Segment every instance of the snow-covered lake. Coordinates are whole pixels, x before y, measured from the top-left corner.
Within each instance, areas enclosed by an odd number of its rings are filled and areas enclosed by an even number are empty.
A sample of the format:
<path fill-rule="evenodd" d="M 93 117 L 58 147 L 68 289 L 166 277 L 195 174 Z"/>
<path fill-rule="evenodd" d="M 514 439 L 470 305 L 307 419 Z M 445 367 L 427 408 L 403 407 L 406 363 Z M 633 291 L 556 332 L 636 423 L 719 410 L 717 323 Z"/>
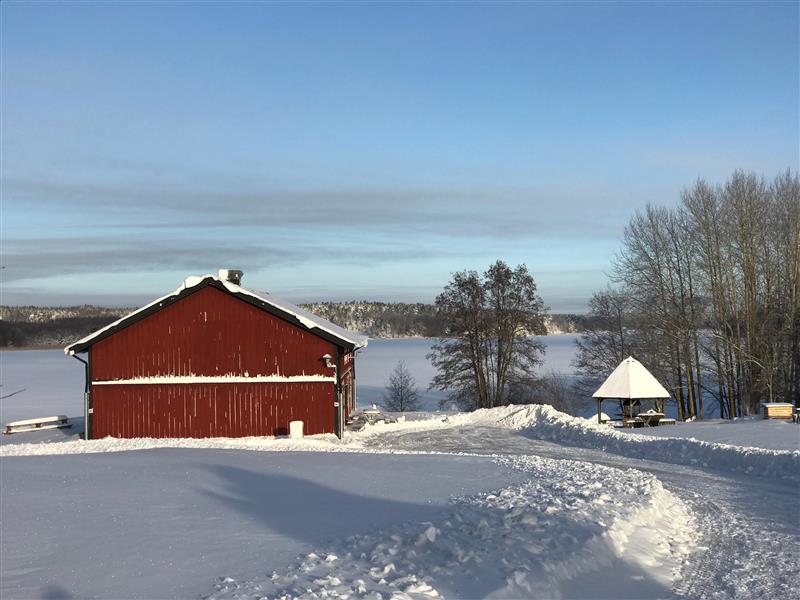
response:
<path fill-rule="evenodd" d="M 439 400 L 447 396 L 445 392 L 427 389 L 436 372 L 426 357 L 436 340 L 428 339 L 376 339 L 370 341 L 368 347 L 359 353 L 357 364 L 357 388 L 359 405 L 363 406 L 374 403 L 380 404 L 389 375 L 399 361 L 403 361 L 416 379 L 423 402 L 421 407 L 425 410 L 437 410 Z M 542 373 L 554 371 L 570 374 L 574 371 L 571 364 L 575 354 L 575 344 L 576 334 L 540 336 L 546 347 L 545 362 L 540 369 Z"/>
<path fill-rule="evenodd" d="M 0 397 L 0 422 L 4 423 L 15 420 L 59 414 L 75 417 L 83 415 L 83 398 L 84 372 L 82 363 L 65 355 L 60 349 L 48 350 L 8 351 L 0 352 Z M 426 357 L 434 340 L 426 339 L 376 339 L 370 341 L 369 346 L 359 353 L 357 364 L 357 379 L 359 404 L 380 403 L 389 375 L 399 360 L 404 361 L 415 377 L 424 401 L 423 407 L 430 410 L 437 408 L 439 399 L 445 396 L 442 392 L 426 390 L 435 372 Z M 574 355 L 574 342 L 576 335 L 542 336 L 548 350 L 542 372 L 553 370 L 568 373 L 572 371 L 570 364 Z"/>

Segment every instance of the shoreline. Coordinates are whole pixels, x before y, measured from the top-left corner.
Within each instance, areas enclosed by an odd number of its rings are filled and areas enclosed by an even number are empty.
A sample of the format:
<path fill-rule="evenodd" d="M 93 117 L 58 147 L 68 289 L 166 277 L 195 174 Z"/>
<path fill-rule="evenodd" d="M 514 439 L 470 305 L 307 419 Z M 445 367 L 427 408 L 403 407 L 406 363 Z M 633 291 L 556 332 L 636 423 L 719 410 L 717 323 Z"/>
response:
<path fill-rule="evenodd" d="M 63 344 L 43 344 L 20 346 L 4 346 L 0 347 L 0 352 L 11 352 L 37 350 L 50 350 L 57 349 L 62 350 L 68 343 Z M 442 338 L 435 337 L 415 336 L 402 336 L 398 337 L 370 337 L 369 340 L 381 341 L 404 340 L 421 340 L 436 341 Z M 536 336 L 539 337 L 554 337 L 570 335 L 580 335 L 580 333 L 564 332 L 550 333 L 544 336 Z"/>

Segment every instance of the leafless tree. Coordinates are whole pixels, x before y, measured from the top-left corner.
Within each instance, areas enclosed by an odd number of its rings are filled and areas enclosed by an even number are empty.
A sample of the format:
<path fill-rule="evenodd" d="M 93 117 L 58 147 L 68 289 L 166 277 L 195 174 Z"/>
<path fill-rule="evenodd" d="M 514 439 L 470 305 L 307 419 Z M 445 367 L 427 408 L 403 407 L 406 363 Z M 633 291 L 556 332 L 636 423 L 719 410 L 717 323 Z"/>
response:
<path fill-rule="evenodd" d="M 432 388 L 450 391 L 450 399 L 464 409 L 486 408 L 507 404 L 509 390 L 512 386 L 529 385 L 535 381 L 537 365 L 541 364 L 545 348 L 541 341 L 532 336 L 545 334 L 544 305 L 538 294 L 535 282 L 524 264 L 512 269 L 502 261 L 496 261 L 482 276 L 474 271 L 457 272 L 435 302 L 444 325 L 444 335 L 433 347 L 428 357 L 438 372 L 431 383 Z"/>
<path fill-rule="evenodd" d="M 417 385 L 415 380 L 403 361 L 399 361 L 390 375 L 386 388 L 386 392 L 383 397 L 383 405 L 388 411 L 402 412 L 419 410 L 420 406 L 420 396 L 417 389 Z"/>
<path fill-rule="evenodd" d="M 584 404 L 576 393 L 573 385 L 568 376 L 562 373 L 553 371 L 549 371 L 538 381 L 534 391 L 534 403 L 546 404 L 552 406 L 562 412 L 575 416 L 579 413 Z"/>
<path fill-rule="evenodd" d="M 596 376 L 601 353 L 617 359 L 611 340 L 625 336 L 638 353 L 649 354 L 648 361 L 656 366 L 676 398 L 680 417 L 704 417 L 704 396 L 716 398 L 721 415 L 731 417 L 756 411 L 761 400 L 800 401 L 800 180 L 795 172 L 782 173 L 770 183 L 756 174 L 737 171 L 722 185 L 712 186 L 701 179 L 682 193 L 681 204 L 670 208 L 650 206 L 634 215 L 624 233 L 621 250 L 614 266 L 614 282 L 629 301 L 618 319 L 585 334 L 579 344 L 577 367 L 584 377 Z M 608 317 L 609 309 L 593 304 L 592 311 Z M 624 320 L 628 329 L 619 328 Z"/>

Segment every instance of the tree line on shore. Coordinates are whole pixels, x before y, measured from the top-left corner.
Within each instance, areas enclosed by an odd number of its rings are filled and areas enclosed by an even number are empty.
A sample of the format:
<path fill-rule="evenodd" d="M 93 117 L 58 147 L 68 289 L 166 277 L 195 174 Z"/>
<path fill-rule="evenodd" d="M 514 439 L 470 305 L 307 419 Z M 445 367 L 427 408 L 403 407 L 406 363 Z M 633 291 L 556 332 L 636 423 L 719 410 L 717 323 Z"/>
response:
<path fill-rule="evenodd" d="M 428 356 L 437 372 L 430 387 L 450 392 L 449 400 L 464 409 L 488 408 L 512 402 L 563 403 L 566 396 L 588 399 L 601 382 L 630 354 L 640 360 L 672 393 L 680 420 L 704 417 L 707 402 L 713 402 L 718 415 L 732 418 L 757 412 L 762 401 L 800 402 L 800 180 L 797 173 L 783 172 L 770 181 L 753 173 L 737 171 L 717 186 L 700 179 L 682 192 L 679 203 L 673 206 L 648 205 L 635 213 L 625 229 L 620 250 L 612 265 L 612 287 L 594 294 L 578 340 L 575 366 L 580 379 L 572 391 L 564 376 L 537 374 L 545 348 L 529 334 L 544 331 L 545 308 L 525 264 L 512 268 L 499 260 L 480 275 L 477 271 L 457 272 L 435 301 L 443 326 L 441 338 Z"/>
<path fill-rule="evenodd" d="M 731 418 L 757 412 L 761 401 L 800 402 L 800 181 L 797 173 L 785 172 L 770 180 L 751 172 L 735 171 L 723 184 L 714 185 L 700 178 L 682 193 L 679 204 L 670 207 L 650 205 L 634 214 L 624 232 L 621 249 L 613 264 L 613 285 L 591 297 L 588 326 L 579 341 L 576 362 L 584 393 L 588 393 L 625 357 L 633 355 L 667 386 L 677 403 L 679 418 L 702 418 L 710 401 L 720 416 Z"/>
<path fill-rule="evenodd" d="M 13 347 L 59 345 L 75 341 L 131 312 L 133 308 L 109 308 L 88 305 L 71 307 L 0 306 L 0 347 Z M 393 303 L 370 301 L 353 301 L 349 302 L 324 302 L 300 305 L 305 309 L 348 329 L 362 332 L 374 338 L 440 337 L 444 330 L 444 323 L 434 304 L 420 303 Z M 584 325 L 585 317 L 581 315 L 556 314 L 547 316 L 547 330 L 554 333 L 580 331 Z"/>

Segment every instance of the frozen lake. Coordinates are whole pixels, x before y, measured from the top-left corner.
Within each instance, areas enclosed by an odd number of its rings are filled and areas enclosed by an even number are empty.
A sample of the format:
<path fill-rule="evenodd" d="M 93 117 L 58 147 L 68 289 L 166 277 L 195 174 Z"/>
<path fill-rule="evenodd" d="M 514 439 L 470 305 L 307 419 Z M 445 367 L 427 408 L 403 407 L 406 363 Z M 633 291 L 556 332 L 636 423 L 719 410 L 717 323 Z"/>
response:
<path fill-rule="evenodd" d="M 437 410 L 439 400 L 446 397 L 446 393 L 438 391 L 428 391 L 427 388 L 436 372 L 426 357 L 436 340 L 430 339 L 378 339 L 369 341 L 369 346 L 364 350 L 359 352 L 357 363 L 357 386 L 359 405 L 363 406 L 373 403 L 380 404 L 389 375 L 399 361 L 404 361 L 416 380 L 423 400 L 423 410 Z M 541 374 L 553 370 L 571 375 L 573 371 L 571 363 L 575 355 L 575 341 L 577 334 L 541 336 L 547 348 L 544 365 L 540 369 Z"/>
<path fill-rule="evenodd" d="M 7 351 L 0 352 L 0 397 L 0 423 L 22 419 L 60 414 L 72 417 L 82 416 L 84 375 L 83 364 L 65 355 L 60 349 L 49 350 Z M 380 403 L 389 375 L 399 360 L 404 361 L 416 379 L 423 399 L 423 409 L 438 409 L 438 401 L 446 394 L 436 391 L 427 391 L 427 387 L 435 373 L 426 357 L 435 339 L 373 339 L 365 350 L 359 352 L 357 363 L 357 388 L 359 404 Z M 574 356 L 576 335 L 542 336 L 547 348 L 542 373 L 552 370 L 567 373 L 572 373 L 571 362 Z"/>

